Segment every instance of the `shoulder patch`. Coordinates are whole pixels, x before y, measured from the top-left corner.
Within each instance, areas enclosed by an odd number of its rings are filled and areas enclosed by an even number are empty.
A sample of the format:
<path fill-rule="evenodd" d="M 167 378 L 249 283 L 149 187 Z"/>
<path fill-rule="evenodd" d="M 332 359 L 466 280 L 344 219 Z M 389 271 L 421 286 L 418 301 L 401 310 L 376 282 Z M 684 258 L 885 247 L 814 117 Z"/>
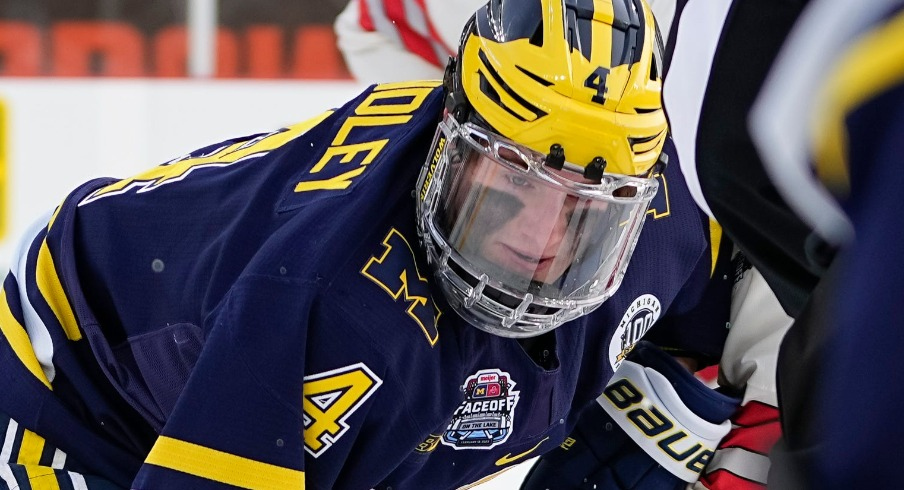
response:
<path fill-rule="evenodd" d="M 658 319 L 661 313 L 661 303 L 657 297 L 651 294 L 643 294 L 634 300 L 627 309 L 611 339 L 608 354 L 613 370 L 617 370 L 619 366 L 636 344 L 652 327 Z"/>

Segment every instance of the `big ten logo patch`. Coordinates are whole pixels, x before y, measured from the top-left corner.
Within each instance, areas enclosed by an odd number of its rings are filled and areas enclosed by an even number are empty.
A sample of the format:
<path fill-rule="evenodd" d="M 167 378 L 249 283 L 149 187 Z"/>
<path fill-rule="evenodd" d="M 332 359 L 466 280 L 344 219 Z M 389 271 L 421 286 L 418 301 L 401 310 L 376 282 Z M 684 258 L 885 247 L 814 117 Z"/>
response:
<path fill-rule="evenodd" d="M 652 327 L 658 319 L 661 313 L 661 302 L 651 294 L 644 294 L 633 301 L 623 316 L 611 340 L 608 353 L 610 362 L 615 371 L 633 347 Z"/>
<path fill-rule="evenodd" d="M 566 451 L 570 450 L 573 445 L 577 442 L 576 440 L 570 437 L 566 437 L 566 438 L 560 445 L 561 449 Z"/>
<path fill-rule="evenodd" d="M 513 389 L 516 384 L 508 373 L 495 369 L 477 371 L 475 375 L 469 377 L 462 386 L 466 398 L 453 414 L 452 420 L 443 435 L 441 442 L 456 449 L 489 449 L 505 442 L 513 431 L 514 411 L 521 394 Z"/>

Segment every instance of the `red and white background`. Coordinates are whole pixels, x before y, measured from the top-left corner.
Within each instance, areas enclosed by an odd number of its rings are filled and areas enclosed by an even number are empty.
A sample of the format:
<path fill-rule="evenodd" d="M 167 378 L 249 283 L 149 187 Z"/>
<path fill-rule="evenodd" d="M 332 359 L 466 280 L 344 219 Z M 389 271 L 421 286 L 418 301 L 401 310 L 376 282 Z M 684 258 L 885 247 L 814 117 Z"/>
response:
<path fill-rule="evenodd" d="M 269 130 L 298 121 L 340 104 L 358 91 L 360 86 L 352 81 L 335 43 L 332 25 L 345 0 L 156 0 L 0 0 L 0 267 L 5 268 L 16 239 L 34 218 L 59 203 L 68 191 L 85 180 L 100 176 L 125 176 L 228 137 Z"/>

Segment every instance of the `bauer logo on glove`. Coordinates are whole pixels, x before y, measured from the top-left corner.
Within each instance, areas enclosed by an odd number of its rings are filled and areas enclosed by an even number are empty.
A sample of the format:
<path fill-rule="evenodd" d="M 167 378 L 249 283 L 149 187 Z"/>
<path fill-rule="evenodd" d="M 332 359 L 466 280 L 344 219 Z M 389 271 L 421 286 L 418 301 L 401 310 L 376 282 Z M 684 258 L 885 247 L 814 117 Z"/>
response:
<path fill-rule="evenodd" d="M 696 481 L 711 459 L 718 444 L 730 429 L 729 418 L 736 409 L 739 401 L 708 388 L 672 357 L 648 342 L 640 341 L 633 349 L 594 404 L 584 410 L 575 429 L 564 444 L 540 458 L 526 479 L 523 490 L 555 488 L 559 489 L 642 490 L 676 490 L 686 488 L 687 483 Z"/>

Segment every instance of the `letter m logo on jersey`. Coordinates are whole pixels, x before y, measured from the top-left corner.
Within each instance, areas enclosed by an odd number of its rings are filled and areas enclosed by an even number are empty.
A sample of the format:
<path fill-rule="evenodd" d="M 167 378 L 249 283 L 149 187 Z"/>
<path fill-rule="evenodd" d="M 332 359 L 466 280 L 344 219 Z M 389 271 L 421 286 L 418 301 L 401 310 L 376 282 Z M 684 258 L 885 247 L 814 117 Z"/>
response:
<path fill-rule="evenodd" d="M 383 253 L 370 259 L 360 273 L 378 285 L 395 300 L 404 302 L 407 313 L 420 327 L 431 345 L 435 345 L 439 338 L 437 323 L 441 314 L 431 299 L 428 281 L 418 270 L 413 251 L 409 243 L 402 234 L 392 228 L 382 242 Z"/>

